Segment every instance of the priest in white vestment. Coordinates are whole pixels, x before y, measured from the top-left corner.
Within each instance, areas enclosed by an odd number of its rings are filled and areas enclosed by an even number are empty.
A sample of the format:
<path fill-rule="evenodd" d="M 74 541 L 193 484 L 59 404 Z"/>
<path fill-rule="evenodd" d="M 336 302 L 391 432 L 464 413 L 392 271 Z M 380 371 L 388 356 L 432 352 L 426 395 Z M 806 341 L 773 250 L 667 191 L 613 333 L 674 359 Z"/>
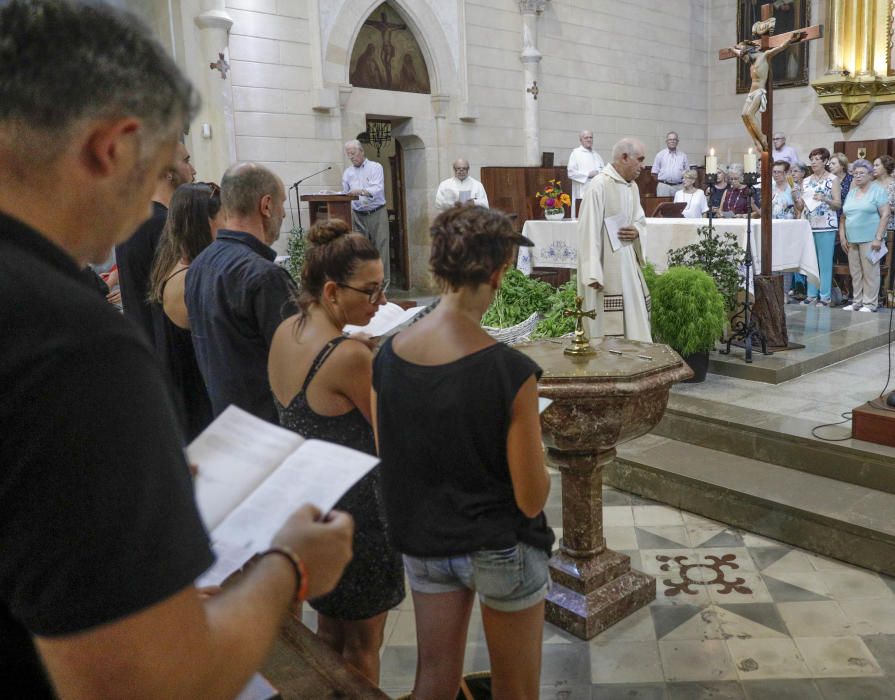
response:
<path fill-rule="evenodd" d="M 578 294 L 585 299 L 584 308 L 597 310 L 596 320 L 584 319 L 591 337 L 622 336 L 631 340 L 652 342 L 649 312 L 650 297 L 641 269 L 644 259 L 640 240 L 646 229 L 645 215 L 640 202 L 638 186 L 634 182 L 641 172 L 644 155 L 644 145 L 633 138 L 624 138 L 613 147 L 612 160 L 584 191 L 578 223 L 578 261 L 577 274 Z M 618 240 L 617 250 L 613 250 L 612 232 Z"/>
<path fill-rule="evenodd" d="M 463 159 L 458 159 L 453 164 L 454 176 L 441 182 L 437 188 L 435 207 L 438 212 L 444 211 L 457 203 L 471 202 L 477 206 L 489 207 L 487 195 L 481 182 L 469 176 L 469 162 Z"/>
<path fill-rule="evenodd" d="M 593 133 L 587 129 L 579 133 L 579 140 L 580 146 L 573 150 L 570 156 L 567 168 L 568 176 L 572 182 L 571 203 L 571 218 L 576 218 L 576 201 L 582 197 L 587 184 L 604 168 L 604 161 L 597 152 L 593 150 Z"/>

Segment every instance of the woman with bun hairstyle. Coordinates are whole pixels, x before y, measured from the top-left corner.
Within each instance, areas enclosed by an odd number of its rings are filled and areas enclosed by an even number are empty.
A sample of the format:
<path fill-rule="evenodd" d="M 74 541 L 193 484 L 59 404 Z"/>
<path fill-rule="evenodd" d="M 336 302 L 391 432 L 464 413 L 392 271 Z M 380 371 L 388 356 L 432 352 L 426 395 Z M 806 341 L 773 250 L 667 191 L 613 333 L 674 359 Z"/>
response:
<path fill-rule="evenodd" d="M 273 337 L 269 361 L 269 378 L 282 425 L 308 438 L 322 439 L 375 455 L 375 446 L 371 422 L 371 395 L 372 351 L 364 341 L 349 338 L 341 332 L 346 324 L 365 326 L 386 301 L 383 265 L 375 246 L 364 236 L 351 230 L 343 221 L 335 219 L 315 224 L 308 233 L 308 244 L 297 303 L 299 312 L 282 323 Z M 404 582 L 400 556 L 388 543 L 379 483 L 379 467 L 375 468 L 342 497 L 336 507 L 351 514 L 355 521 L 352 559 L 334 592 L 309 602 L 318 613 L 317 635 L 374 684 L 379 683 L 379 655 L 387 613 L 404 599 Z"/>
<path fill-rule="evenodd" d="M 481 327 L 481 318 L 493 299 L 518 245 L 533 245 L 528 239 L 514 232 L 508 218 L 497 210 L 457 205 L 437 216 L 432 226 L 431 270 L 442 291 L 441 301 L 430 315 L 384 342 L 374 362 L 374 420 L 382 466 L 383 493 L 393 542 L 402 553 L 414 601 L 418 658 L 413 697 L 426 700 L 453 699 L 460 685 L 468 623 L 476 593 L 479 597 L 491 666 L 494 699 L 531 700 L 538 698 L 545 596 L 550 583 L 547 565 L 554 539 L 543 512 L 550 484 L 543 457 L 537 395 L 540 368 L 526 355 L 491 338 Z"/>

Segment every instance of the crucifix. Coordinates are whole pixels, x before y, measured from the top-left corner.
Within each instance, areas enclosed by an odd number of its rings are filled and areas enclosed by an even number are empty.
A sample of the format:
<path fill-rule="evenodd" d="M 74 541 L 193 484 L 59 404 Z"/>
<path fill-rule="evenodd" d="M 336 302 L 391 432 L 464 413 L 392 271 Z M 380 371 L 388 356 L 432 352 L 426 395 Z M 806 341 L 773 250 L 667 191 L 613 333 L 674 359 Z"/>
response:
<path fill-rule="evenodd" d="M 531 94 L 533 96 L 534 100 L 538 100 L 539 89 L 537 83 L 537 81 L 533 81 L 532 86 L 526 89 L 526 92 Z"/>
<path fill-rule="evenodd" d="M 584 298 L 576 296 L 575 302 L 577 307 L 573 310 L 567 309 L 563 311 L 563 317 L 575 317 L 576 323 L 574 334 L 574 338 L 571 344 L 564 349 L 564 354 L 580 357 L 595 354 L 596 352 L 590 344 L 589 339 L 583 321 L 585 317 L 592 319 L 596 319 L 596 310 L 583 311 L 583 304 Z"/>
<path fill-rule="evenodd" d="M 761 6 L 761 20 L 753 25 L 752 32 L 759 39 L 740 42 L 736 47 L 720 50 L 719 60 L 739 58 L 749 65 L 752 83 L 742 113 L 743 121 L 761 157 L 761 275 L 770 276 L 772 268 L 772 233 L 771 154 L 769 145 L 773 134 L 773 78 L 770 58 L 796 43 L 822 38 L 823 34 L 822 24 L 777 35 L 772 35 L 775 23 L 772 3 Z M 762 112 L 760 129 L 757 118 L 757 112 Z"/>

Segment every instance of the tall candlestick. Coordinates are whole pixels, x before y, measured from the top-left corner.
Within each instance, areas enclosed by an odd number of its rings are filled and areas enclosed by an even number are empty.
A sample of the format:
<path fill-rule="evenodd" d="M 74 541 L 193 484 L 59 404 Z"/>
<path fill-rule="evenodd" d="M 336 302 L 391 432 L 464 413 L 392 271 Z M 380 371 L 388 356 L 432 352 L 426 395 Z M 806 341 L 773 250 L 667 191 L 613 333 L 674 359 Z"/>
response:
<path fill-rule="evenodd" d="M 757 173 L 757 158 L 751 147 L 748 153 L 744 155 L 744 171 L 747 173 Z"/>
<path fill-rule="evenodd" d="M 706 174 L 713 174 L 717 173 L 718 167 L 718 161 L 713 148 L 710 150 L 710 154 L 706 157 L 705 164 Z"/>

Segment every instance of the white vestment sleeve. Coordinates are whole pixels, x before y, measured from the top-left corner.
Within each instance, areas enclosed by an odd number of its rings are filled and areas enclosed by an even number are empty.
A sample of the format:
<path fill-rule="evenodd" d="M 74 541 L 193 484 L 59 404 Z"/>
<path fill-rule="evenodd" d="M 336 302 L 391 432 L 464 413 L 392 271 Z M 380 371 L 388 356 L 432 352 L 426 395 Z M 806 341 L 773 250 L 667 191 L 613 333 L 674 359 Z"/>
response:
<path fill-rule="evenodd" d="M 578 154 L 576 150 L 573 150 L 570 156 L 567 168 L 568 176 L 573 181 L 583 184 L 587 183 L 588 179 L 589 170 L 585 170 L 581 169 L 586 165 L 579 162 Z"/>
<path fill-rule="evenodd" d="M 435 204 L 436 210 L 443 211 L 451 207 L 457 201 L 457 197 L 454 191 L 449 186 L 450 181 L 447 180 L 440 183 L 436 193 Z"/>
<path fill-rule="evenodd" d="M 477 181 L 475 187 L 473 188 L 475 203 L 478 206 L 489 208 L 489 201 L 485 190 L 482 184 Z"/>
<path fill-rule="evenodd" d="M 595 182 L 585 190 L 580 209 L 577 229 L 579 257 L 578 268 L 578 286 L 580 291 L 594 283 L 604 285 L 604 277 L 602 259 L 603 230 L 604 216 L 604 189 Z"/>

